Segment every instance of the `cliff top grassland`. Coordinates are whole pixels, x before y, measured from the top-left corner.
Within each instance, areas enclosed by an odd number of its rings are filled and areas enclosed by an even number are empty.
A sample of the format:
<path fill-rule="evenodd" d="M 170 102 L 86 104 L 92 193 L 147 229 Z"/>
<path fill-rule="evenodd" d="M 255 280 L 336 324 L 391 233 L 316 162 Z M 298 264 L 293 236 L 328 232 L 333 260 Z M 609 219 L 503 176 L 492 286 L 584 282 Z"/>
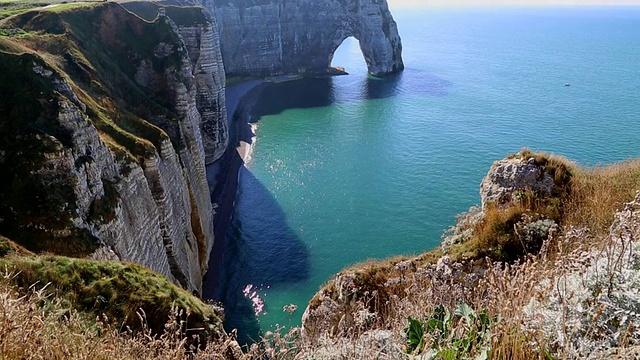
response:
<path fill-rule="evenodd" d="M 146 325 L 155 333 L 162 332 L 174 306 L 179 309 L 188 309 L 190 314 L 186 320 L 188 328 L 201 328 L 204 333 L 214 333 L 220 330 L 220 315 L 214 313 L 213 309 L 184 290 L 171 283 L 165 278 L 138 265 L 119 262 L 107 262 L 52 256 L 24 256 L 1 259 L 0 266 L 6 271 L 17 274 L 12 278 L 12 283 L 25 290 L 34 285 L 44 287 L 57 298 L 63 299 L 84 311 L 93 312 L 95 316 L 103 314 L 115 320 L 122 319 L 126 326 L 135 329 L 141 326 L 140 322 L 136 313 L 142 310 L 146 316 Z"/>
<path fill-rule="evenodd" d="M 171 283 L 164 277 L 134 264 L 78 259 L 54 256 L 37 256 L 9 239 L 0 236 L 0 331 L 0 358 L 7 359 L 41 356 L 52 358 L 78 358 L 107 359 L 117 357 L 127 359 L 151 359 L 159 355 L 165 359 L 186 358 L 189 352 L 208 343 L 223 343 L 227 337 L 222 330 L 219 310 Z"/>
<path fill-rule="evenodd" d="M 201 24 L 206 24 L 208 21 L 202 8 L 194 6 L 183 6 L 163 4 L 162 6 L 164 9 L 166 15 L 178 26 L 185 26 Z M 158 15 L 158 10 L 160 6 L 156 3 L 148 1 L 128 1 L 121 4 L 128 10 L 147 21 L 153 21 Z"/>
<path fill-rule="evenodd" d="M 0 21 L 14 15 L 22 13 L 30 9 L 38 7 L 42 7 L 51 4 L 47 1 L 28 1 L 30 0 L 14 1 L 4 0 L 0 2 Z"/>

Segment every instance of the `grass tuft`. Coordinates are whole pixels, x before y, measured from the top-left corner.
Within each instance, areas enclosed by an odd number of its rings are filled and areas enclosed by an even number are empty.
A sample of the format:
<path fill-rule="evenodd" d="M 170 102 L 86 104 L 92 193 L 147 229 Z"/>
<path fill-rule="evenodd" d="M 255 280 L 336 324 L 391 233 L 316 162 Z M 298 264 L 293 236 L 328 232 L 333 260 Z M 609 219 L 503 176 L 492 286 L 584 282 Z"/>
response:
<path fill-rule="evenodd" d="M 10 255 L 19 256 L 24 256 L 35 255 L 15 242 L 7 238 L 0 235 L 0 258 Z"/>

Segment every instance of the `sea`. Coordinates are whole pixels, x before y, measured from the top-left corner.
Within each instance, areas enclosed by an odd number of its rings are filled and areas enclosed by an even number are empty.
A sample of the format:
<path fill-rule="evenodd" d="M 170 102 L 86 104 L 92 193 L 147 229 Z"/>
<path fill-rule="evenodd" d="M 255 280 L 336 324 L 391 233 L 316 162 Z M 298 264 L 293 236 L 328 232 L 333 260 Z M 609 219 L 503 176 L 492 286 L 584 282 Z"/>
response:
<path fill-rule="evenodd" d="M 640 7 L 559 7 L 515 8 L 455 8 L 391 9 L 402 37 L 405 72 L 382 79 L 370 77 L 357 40 L 349 37 L 336 52 L 332 65 L 344 67 L 351 75 L 326 78 L 312 78 L 269 85 L 252 110 L 255 133 L 252 156 L 241 171 L 235 211 L 227 237 L 217 298 L 226 306 L 226 330 L 237 329 L 240 342 L 250 342 L 270 331 L 298 326 L 308 301 L 334 274 L 358 262 L 423 252 L 438 247 L 443 231 L 455 223 L 455 215 L 479 203 L 479 184 L 493 162 L 524 148 L 562 155 L 584 166 L 604 165 L 640 156 Z M 295 312 L 282 311 L 290 303 L 298 307 Z"/>

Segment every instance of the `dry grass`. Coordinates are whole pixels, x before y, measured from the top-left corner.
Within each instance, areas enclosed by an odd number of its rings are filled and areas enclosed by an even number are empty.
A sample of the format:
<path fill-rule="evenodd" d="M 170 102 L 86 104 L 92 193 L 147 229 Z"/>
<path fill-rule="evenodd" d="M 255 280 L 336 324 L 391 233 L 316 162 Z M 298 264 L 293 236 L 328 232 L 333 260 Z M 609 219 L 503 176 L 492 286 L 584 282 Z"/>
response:
<path fill-rule="evenodd" d="M 484 211 L 484 219 L 474 227 L 472 239 L 457 246 L 453 246 L 448 253 L 456 261 L 462 260 L 479 259 L 487 257 L 497 260 L 511 262 L 522 258 L 527 254 L 536 254 L 541 246 L 544 238 L 536 238 L 526 237 L 518 233 L 519 226 L 525 222 L 532 222 L 536 220 L 550 219 L 558 223 L 561 219 L 561 209 L 556 201 L 551 200 L 547 201 L 526 200 L 516 202 L 505 208 L 499 207 L 490 203 Z"/>
<path fill-rule="evenodd" d="M 133 332 L 114 324 L 111 319 L 104 316 L 96 318 L 70 308 L 66 301 L 48 296 L 45 288 L 32 287 L 27 295 L 21 295 L 9 283 L 11 276 L 6 274 L 0 281 L 0 359 L 7 359 L 165 359 L 229 359 L 228 354 L 233 353 L 230 343 L 231 337 L 221 338 L 207 348 L 194 354 L 195 348 L 188 345 L 193 339 L 187 336 L 184 324 L 167 319 L 166 332 L 160 336 L 155 336 L 148 327 L 142 326 L 143 331 Z M 139 320 L 142 325 L 146 323 L 145 314 L 139 311 Z M 180 318 L 179 310 L 174 309 L 174 316 Z"/>
<path fill-rule="evenodd" d="M 566 203 L 565 225 L 577 227 L 588 227 L 596 235 L 606 233 L 614 213 L 622 208 L 623 204 L 633 198 L 640 187 L 640 160 L 634 160 L 612 165 L 589 168 L 584 168 L 577 172 L 571 181 L 572 195 Z"/>

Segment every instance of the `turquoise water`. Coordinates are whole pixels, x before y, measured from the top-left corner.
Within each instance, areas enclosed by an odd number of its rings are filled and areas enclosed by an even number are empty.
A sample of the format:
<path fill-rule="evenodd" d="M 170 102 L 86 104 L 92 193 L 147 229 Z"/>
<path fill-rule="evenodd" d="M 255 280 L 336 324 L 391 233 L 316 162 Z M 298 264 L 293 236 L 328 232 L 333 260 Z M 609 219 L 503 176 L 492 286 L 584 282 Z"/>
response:
<path fill-rule="evenodd" d="M 493 161 L 526 147 L 564 155 L 582 164 L 608 163 L 639 156 L 640 126 L 640 8 L 541 8 L 535 9 L 394 11 L 403 42 L 406 70 L 400 75 L 382 80 L 369 78 L 356 40 L 346 40 L 333 62 L 346 68 L 352 75 L 327 79 L 313 79 L 274 85 L 266 91 L 253 113 L 258 120 L 253 156 L 242 172 L 236 210 L 223 262 L 223 287 L 218 295 L 227 308 L 227 327 L 238 327 L 243 338 L 256 338 L 259 330 L 298 324 L 306 303 L 324 282 L 345 266 L 368 259 L 423 252 L 438 246 L 442 230 L 452 225 L 456 214 L 479 202 L 478 185 Z M 301 307 L 291 317 L 281 308 L 291 302 Z M 257 312 L 249 298 L 256 290 L 256 303 L 265 306 Z"/>

